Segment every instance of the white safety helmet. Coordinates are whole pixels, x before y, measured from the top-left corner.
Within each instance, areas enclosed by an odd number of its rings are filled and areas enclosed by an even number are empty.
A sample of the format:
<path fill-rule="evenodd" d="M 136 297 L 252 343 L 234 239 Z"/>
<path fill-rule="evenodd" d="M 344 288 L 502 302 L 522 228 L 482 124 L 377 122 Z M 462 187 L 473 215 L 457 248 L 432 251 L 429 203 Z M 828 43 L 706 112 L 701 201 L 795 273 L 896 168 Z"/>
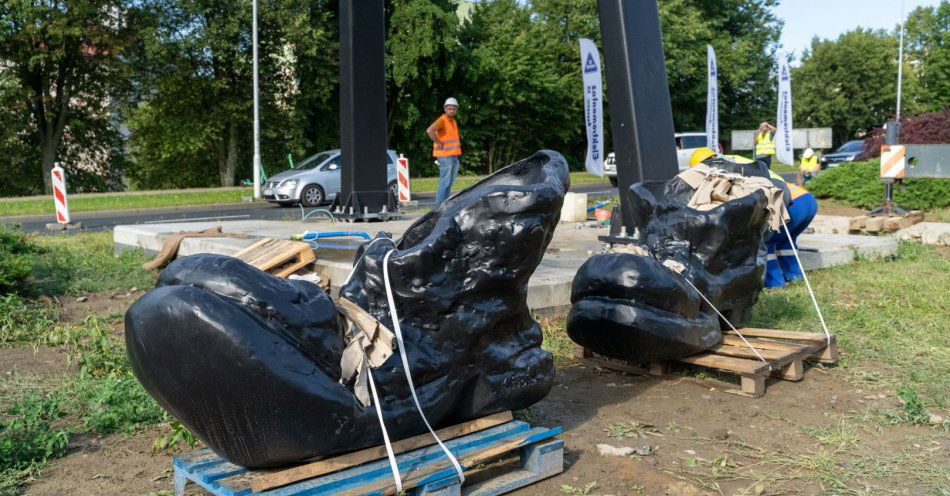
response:
<path fill-rule="evenodd" d="M 445 102 L 443 106 L 453 105 L 457 107 L 459 106 L 459 104 L 457 100 L 453 97 L 449 97 Z"/>
<path fill-rule="evenodd" d="M 814 150 L 811 148 L 806 148 L 803 153 L 802 157 L 805 158 L 810 158 L 814 156 Z"/>

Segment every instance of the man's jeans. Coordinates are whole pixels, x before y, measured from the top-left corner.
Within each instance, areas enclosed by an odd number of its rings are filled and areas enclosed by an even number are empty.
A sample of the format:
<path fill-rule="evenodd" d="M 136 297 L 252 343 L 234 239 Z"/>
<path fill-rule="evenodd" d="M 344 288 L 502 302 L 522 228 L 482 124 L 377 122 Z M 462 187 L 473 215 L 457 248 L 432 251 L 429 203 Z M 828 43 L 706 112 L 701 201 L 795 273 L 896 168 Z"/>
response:
<path fill-rule="evenodd" d="M 438 157 L 437 159 L 439 166 L 439 179 L 435 203 L 436 208 L 451 195 L 451 188 L 457 175 L 459 166 L 459 156 L 452 156 L 450 157 Z"/>

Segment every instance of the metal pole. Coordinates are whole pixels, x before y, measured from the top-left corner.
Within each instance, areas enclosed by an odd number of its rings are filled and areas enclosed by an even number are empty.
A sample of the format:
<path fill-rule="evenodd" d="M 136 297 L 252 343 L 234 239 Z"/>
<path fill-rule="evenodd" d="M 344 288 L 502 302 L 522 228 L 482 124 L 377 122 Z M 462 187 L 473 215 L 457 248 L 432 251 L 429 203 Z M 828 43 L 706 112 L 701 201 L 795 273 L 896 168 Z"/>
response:
<path fill-rule="evenodd" d="M 896 118 L 898 122 L 900 121 L 901 107 L 902 76 L 903 43 L 905 19 L 904 18 L 904 0 L 901 0 L 901 19 L 899 43 L 898 75 L 897 86 Z"/>
<path fill-rule="evenodd" d="M 654 0 L 598 0 L 600 25 L 604 53 L 613 147 L 615 152 L 621 202 L 622 226 L 629 230 L 633 229 L 633 215 L 625 199 L 626 194 L 632 184 L 644 180 L 667 180 L 676 175 L 678 171 L 674 139 L 674 129 L 657 4 Z M 612 222 L 611 237 L 622 231 L 617 222 Z"/>
<path fill-rule="evenodd" d="M 254 149 L 253 162 L 253 196 L 256 200 L 261 198 L 261 172 L 260 133 L 259 98 L 258 53 L 257 5 L 257 0 L 252 0 L 252 38 L 253 78 L 253 111 L 254 115 L 253 132 Z"/>

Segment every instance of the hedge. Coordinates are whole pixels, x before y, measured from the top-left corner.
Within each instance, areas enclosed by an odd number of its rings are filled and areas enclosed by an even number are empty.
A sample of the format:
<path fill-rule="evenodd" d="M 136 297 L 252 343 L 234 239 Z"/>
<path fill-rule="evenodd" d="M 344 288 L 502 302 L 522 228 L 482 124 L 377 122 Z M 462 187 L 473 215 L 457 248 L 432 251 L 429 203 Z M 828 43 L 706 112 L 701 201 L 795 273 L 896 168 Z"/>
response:
<path fill-rule="evenodd" d="M 836 168 L 826 170 L 807 183 L 806 188 L 818 198 L 828 198 L 860 208 L 871 208 L 882 204 L 884 187 L 879 178 L 880 166 L 879 158 L 865 162 L 846 163 Z M 894 200 L 901 207 L 912 209 L 926 210 L 945 207 L 950 207 L 950 180 L 942 179 L 906 179 L 894 188 Z"/>

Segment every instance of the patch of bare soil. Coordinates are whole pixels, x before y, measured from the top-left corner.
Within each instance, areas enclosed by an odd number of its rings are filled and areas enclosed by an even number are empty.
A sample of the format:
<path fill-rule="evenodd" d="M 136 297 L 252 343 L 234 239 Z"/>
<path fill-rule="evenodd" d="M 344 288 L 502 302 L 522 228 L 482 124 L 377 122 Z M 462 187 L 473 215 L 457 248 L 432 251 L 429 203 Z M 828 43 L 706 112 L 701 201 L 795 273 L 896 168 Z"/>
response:
<path fill-rule="evenodd" d="M 875 406 L 899 407 L 894 398 L 859 389 L 844 380 L 846 371 L 811 367 L 801 382 L 770 381 L 766 396 L 756 399 L 732 395 L 695 378 L 661 379 L 628 375 L 577 364 L 558 368 L 556 383 L 549 396 L 527 412 L 533 425 L 564 427 L 565 472 L 512 493 L 523 496 L 580 495 L 584 496 L 755 494 L 755 485 L 762 484 L 763 494 L 824 494 L 838 477 L 852 487 L 859 487 L 851 477 L 864 477 L 863 471 L 878 470 L 878 458 L 892 462 L 911 453 L 922 467 L 947 460 L 949 443 L 942 441 L 934 428 L 905 426 L 887 427 L 854 418 L 854 414 Z M 72 443 L 70 455 L 55 461 L 26 490 L 26 495 L 126 495 L 171 494 L 171 454 L 150 455 L 150 444 L 160 431 L 153 429 L 132 437 L 87 438 Z M 889 492 L 922 494 L 920 480 L 903 469 L 896 473 L 862 481 Z M 597 444 L 634 448 L 650 454 L 625 457 L 599 455 Z M 831 458 L 822 478 L 804 468 L 827 459 Z M 193 485 L 188 485 L 190 494 L 205 494 Z M 588 492 L 582 492 L 589 483 L 596 483 Z M 610 433 L 623 433 L 624 437 L 610 437 Z"/>
<path fill-rule="evenodd" d="M 124 313 L 129 306 L 142 295 L 146 292 L 137 288 L 132 288 L 128 290 L 120 290 L 88 294 L 79 296 L 58 296 L 60 320 L 64 322 L 80 322 L 91 315 L 106 315 L 110 313 Z"/>
<path fill-rule="evenodd" d="M 17 374 L 25 375 L 56 376 L 75 371 L 75 365 L 68 362 L 66 353 L 58 349 L 50 348 L 17 347 L 13 348 L 0 349 L 0 372 L 9 376 Z"/>
<path fill-rule="evenodd" d="M 825 202 L 819 201 L 819 207 L 818 214 L 823 215 L 829 215 L 853 217 L 867 214 L 867 210 L 853 207 L 839 205 L 829 204 Z"/>
<path fill-rule="evenodd" d="M 43 471 L 38 479 L 29 484 L 24 490 L 24 496 L 87 496 L 112 495 L 145 496 L 151 493 L 171 494 L 172 480 L 171 459 L 174 453 L 166 452 L 152 455 L 151 442 L 162 432 L 157 427 L 131 437 L 123 435 L 105 436 L 83 436 L 70 440 L 68 455 L 55 461 Z M 193 489 L 187 494 L 204 494 Z"/>

